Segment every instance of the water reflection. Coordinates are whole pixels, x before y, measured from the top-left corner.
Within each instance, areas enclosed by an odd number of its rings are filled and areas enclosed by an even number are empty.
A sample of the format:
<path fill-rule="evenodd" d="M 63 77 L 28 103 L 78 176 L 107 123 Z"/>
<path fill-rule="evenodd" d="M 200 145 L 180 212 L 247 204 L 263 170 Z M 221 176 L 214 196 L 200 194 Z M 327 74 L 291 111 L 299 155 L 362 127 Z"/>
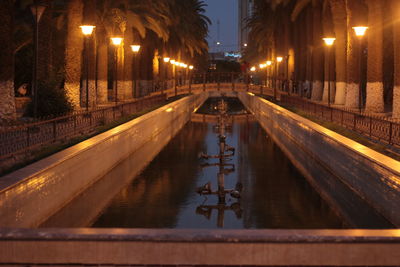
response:
<path fill-rule="evenodd" d="M 166 228 L 215 228 L 222 225 L 226 228 L 341 228 L 343 223 L 299 173 L 253 118 L 249 114 L 240 122 L 236 122 L 226 129 L 226 143 L 235 148 L 235 154 L 230 156 L 231 160 L 222 166 L 211 161 L 204 162 L 199 156 L 202 152 L 207 155 L 219 155 L 220 147 L 216 145 L 215 123 L 189 122 L 184 128 L 163 150 L 146 169 L 118 194 L 92 225 L 94 227 Z M 223 201 L 218 194 L 203 195 L 197 193 L 199 185 L 205 185 L 214 180 L 218 172 L 218 178 L 223 177 L 218 186 L 240 190 L 240 200 L 229 194 L 224 195 Z M 209 189 L 213 191 L 211 182 Z"/>
<path fill-rule="evenodd" d="M 196 213 L 204 215 L 208 219 L 210 220 L 213 209 L 217 210 L 217 227 L 224 228 L 224 215 L 226 210 L 233 210 L 237 218 L 241 220 L 242 211 L 239 200 L 235 203 L 228 206 L 226 202 L 226 195 L 230 194 L 233 198 L 240 199 L 242 188 L 242 183 L 237 182 L 235 189 L 225 189 L 225 175 L 235 171 L 235 165 L 226 162 L 230 161 L 235 154 L 235 148 L 226 143 L 226 130 L 232 126 L 229 123 L 228 104 L 223 97 L 221 98 L 213 110 L 218 110 L 217 119 L 218 117 L 218 122 L 215 126 L 218 141 L 219 153 L 215 155 L 209 155 L 201 152 L 200 158 L 207 160 L 212 159 L 218 159 L 218 162 L 214 163 L 207 163 L 200 165 L 203 167 L 219 166 L 217 177 L 218 189 L 215 191 L 212 190 L 212 184 L 210 181 L 201 187 L 197 188 L 196 192 L 200 195 L 208 196 L 209 195 L 215 195 L 218 197 L 218 201 L 217 205 L 201 205 L 196 208 Z"/>

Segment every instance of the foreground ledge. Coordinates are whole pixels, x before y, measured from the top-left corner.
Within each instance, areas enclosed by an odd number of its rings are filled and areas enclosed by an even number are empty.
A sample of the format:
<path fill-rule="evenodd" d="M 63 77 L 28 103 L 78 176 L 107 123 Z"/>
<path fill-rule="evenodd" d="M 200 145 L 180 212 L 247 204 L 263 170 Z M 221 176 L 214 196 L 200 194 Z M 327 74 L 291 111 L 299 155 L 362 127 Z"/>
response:
<path fill-rule="evenodd" d="M 220 265 L 311 265 L 330 266 L 362 265 L 397 266 L 400 261 L 400 230 L 236 230 L 187 230 L 127 229 L 96 229 L 92 228 L 70 229 L 8 229 L 2 228 L 0 232 L 0 263 L 17 264 L 170 264 L 178 265 L 185 264 Z"/>

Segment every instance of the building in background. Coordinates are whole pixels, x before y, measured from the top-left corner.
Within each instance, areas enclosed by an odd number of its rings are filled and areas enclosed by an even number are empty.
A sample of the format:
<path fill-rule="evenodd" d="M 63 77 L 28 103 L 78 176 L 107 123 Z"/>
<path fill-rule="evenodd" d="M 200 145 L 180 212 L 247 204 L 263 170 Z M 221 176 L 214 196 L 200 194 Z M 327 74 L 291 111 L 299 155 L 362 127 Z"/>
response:
<path fill-rule="evenodd" d="M 238 30 L 238 44 L 239 50 L 242 50 L 248 43 L 248 37 L 249 29 L 247 29 L 246 24 L 247 19 L 252 15 L 253 9 L 253 0 L 238 0 Z"/>

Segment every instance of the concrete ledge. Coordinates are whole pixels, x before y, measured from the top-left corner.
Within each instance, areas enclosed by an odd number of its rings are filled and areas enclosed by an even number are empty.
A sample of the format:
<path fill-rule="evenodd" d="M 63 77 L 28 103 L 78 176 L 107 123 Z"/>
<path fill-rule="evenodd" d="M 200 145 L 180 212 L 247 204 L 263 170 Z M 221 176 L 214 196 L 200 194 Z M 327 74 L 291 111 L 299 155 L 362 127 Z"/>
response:
<path fill-rule="evenodd" d="M 394 230 L 242 230 L 165 230 L 143 229 L 98 229 L 48 230 L 0 230 L 0 263 L 55 264 L 164 264 L 245 265 L 285 265 L 354 266 L 359 265 L 378 266 L 396 266 L 400 261 L 400 230 Z"/>
<path fill-rule="evenodd" d="M 239 93 L 239 97 L 245 106 L 253 112 L 262 126 L 274 140 L 288 155 L 292 161 L 313 184 L 321 184 L 335 196 L 329 196 L 333 202 L 342 202 L 344 207 L 354 207 L 352 217 L 363 216 L 369 216 L 371 211 L 366 208 L 362 211 L 353 201 L 359 200 L 345 196 L 341 199 L 335 198 L 347 188 L 356 193 L 361 199 L 369 204 L 376 211 L 396 226 L 400 226 L 400 162 L 392 159 L 338 134 L 291 112 L 266 100 L 247 93 Z"/>
<path fill-rule="evenodd" d="M 0 178 L 0 227 L 36 227 L 105 174 L 121 161 L 134 152 L 141 152 L 148 153 L 144 146 L 149 145 L 154 148 L 149 155 L 143 155 L 142 160 L 136 162 L 136 172 L 140 171 L 169 141 L 183 126 L 190 118 L 192 111 L 206 100 L 207 94 L 193 95 L 174 102 L 131 121 L 87 140 L 15 172 Z"/>

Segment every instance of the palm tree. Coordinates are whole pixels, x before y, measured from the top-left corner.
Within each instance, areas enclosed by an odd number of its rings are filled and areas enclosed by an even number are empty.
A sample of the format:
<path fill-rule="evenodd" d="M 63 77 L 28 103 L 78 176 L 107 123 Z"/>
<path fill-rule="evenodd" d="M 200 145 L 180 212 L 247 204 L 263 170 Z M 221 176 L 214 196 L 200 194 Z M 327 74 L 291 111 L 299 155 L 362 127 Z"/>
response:
<path fill-rule="evenodd" d="M 346 0 L 346 11 L 348 18 L 347 31 L 348 35 L 347 50 L 347 90 L 346 97 L 345 106 L 351 108 L 355 108 L 359 107 L 359 91 L 361 79 L 360 74 L 360 49 L 363 49 L 359 45 L 359 41 L 355 35 L 352 27 L 359 24 L 362 20 L 361 19 L 362 2 L 359 0 Z"/>
<path fill-rule="evenodd" d="M 313 24 L 312 22 L 313 28 L 313 38 L 312 69 L 312 83 L 313 81 L 312 90 L 312 99 L 317 100 L 322 100 L 323 90 L 324 69 L 322 67 L 324 60 L 324 53 L 323 44 L 322 37 L 323 39 L 322 32 L 322 18 L 321 20 L 322 12 L 322 3 L 318 0 L 313 0 L 312 2 Z"/>
<path fill-rule="evenodd" d="M 396 17 L 393 21 L 393 34 L 394 56 L 394 78 L 393 99 L 393 118 L 400 118 L 400 21 Z M 400 1 L 392 0 L 391 2 L 392 10 L 393 14 L 400 14 Z"/>
<path fill-rule="evenodd" d="M 346 57 L 347 31 L 347 21 L 346 4 L 345 0 L 331 0 L 329 2 L 331 10 L 334 27 L 335 37 L 336 37 L 335 46 L 335 54 L 336 76 L 336 85 L 335 104 L 344 105 L 346 96 L 346 83 L 347 79 L 346 64 L 347 64 Z"/>
<path fill-rule="evenodd" d="M 80 106 L 80 83 L 81 73 L 83 42 L 83 37 L 79 27 L 82 23 L 83 19 L 83 10 L 84 6 L 82 1 L 78 0 L 69 0 L 67 7 L 68 24 L 67 28 L 68 32 L 66 41 L 65 60 L 65 83 L 64 87 L 66 91 L 68 97 L 71 102 L 76 109 Z"/>
<path fill-rule="evenodd" d="M 383 93 L 384 89 L 383 84 L 383 17 L 383 1 L 379 0 L 367 0 L 368 8 L 368 22 L 369 26 L 368 37 L 368 45 L 367 82 L 366 105 L 365 110 L 373 112 L 384 112 L 384 100 Z"/>
<path fill-rule="evenodd" d="M 88 103 L 89 107 L 93 107 L 97 105 L 96 82 L 96 62 L 97 52 L 96 48 L 97 38 L 97 31 L 95 30 L 91 36 L 85 37 L 89 39 L 85 40 L 87 47 L 86 46 L 87 51 L 84 51 L 85 56 L 87 55 L 88 65 L 87 74 L 83 76 L 82 80 L 81 99 L 81 103 L 85 103 L 86 106 L 86 83 L 83 78 L 88 79 L 88 92 L 89 94 L 88 99 Z M 85 25 L 97 25 L 97 0 L 85 0 L 84 3 L 83 19 L 82 23 Z M 87 72 L 84 69 L 83 72 Z"/>
<path fill-rule="evenodd" d="M 38 67 L 37 71 L 38 75 L 39 85 L 45 83 L 49 78 L 49 76 L 54 76 L 55 72 L 54 65 L 53 66 L 54 49 L 53 32 L 54 28 L 53 17 L 53 0 L 40 0 L 39 2 L 47 7 L 44 11 L 39 23 L 38 55 Z"/>
<path fill-rule="evenodd" d="M 0 6 L 0 38 L 2 41 L 2 45 L 0 51 L 0 119 L 11 119 L 15 118 L 16 112 L 15 108 L 14 87 L 14 60 L 13 25 L 13 0 L 4 0 Z"/>

